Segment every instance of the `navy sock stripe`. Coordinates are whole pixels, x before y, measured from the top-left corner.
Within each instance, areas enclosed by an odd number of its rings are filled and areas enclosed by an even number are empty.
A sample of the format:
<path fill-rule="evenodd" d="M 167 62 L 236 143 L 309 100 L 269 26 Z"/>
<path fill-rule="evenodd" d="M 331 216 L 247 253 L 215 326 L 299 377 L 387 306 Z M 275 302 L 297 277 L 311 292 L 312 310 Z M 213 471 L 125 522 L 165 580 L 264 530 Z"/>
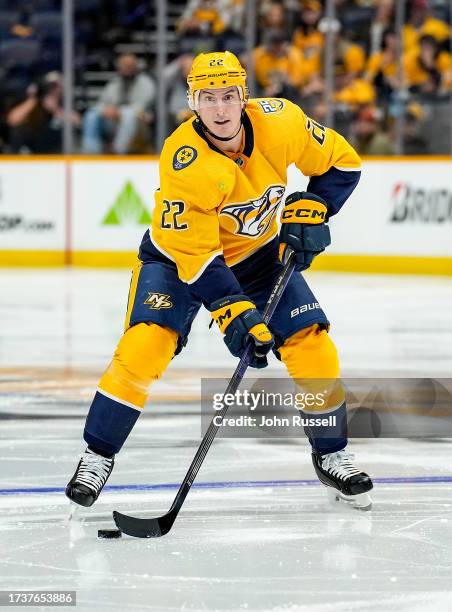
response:
<path fill-rule="evenodd" d="M 87 417 L 84 432 L 84 438 L 88 445 L 110 456 L 119 452 L 136 422 L 140 414 L 138 410 L 131 408 L 100 393 L 96 392 Z"/>
<path fill-rule="evenodd" d="M 336 452 L 345 448 L 347 444 L 347 420 L 346 405 L 344 401 L 336 410 L 325 413 L 307 413 L 299 411 L 303 419 L 312 418 L 319 419 L 323 419 L 335 416 L 336 425 L 318 426 L 312 427 L 306 426 L 304 429 L 306 434 L 313 449 L 317 452 L 323 454 Z"/>

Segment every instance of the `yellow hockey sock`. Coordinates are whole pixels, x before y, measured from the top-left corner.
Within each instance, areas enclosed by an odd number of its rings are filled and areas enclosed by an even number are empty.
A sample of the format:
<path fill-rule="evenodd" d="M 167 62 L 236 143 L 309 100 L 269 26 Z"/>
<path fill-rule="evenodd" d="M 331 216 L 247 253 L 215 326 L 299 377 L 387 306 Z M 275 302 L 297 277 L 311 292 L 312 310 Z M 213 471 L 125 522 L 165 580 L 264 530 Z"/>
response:
<path fill-rule="evenodd" d="M 290 376 L 303 391 L 315 394 L 321 393 L 325 398 L 325 403 L 315 404 L 304 412 L 326 412 L 334 410 L 343 403 L 345 396 L 339 377 L 340 373 L 338 356 L 336 348 L 327 331 L 318 324 L 315 324 L 299 331 L 287 339 L 278 350 L 282 360 L 286 366 Z"/>
<path fill-rule="evenodd" d="M 174 355 L 176 349 L 178 336 L 175 330 L 152 323 L 140 323 L 126 330 L 115 351 L 113 359 L 99 382 L 99 390 L 122 402 L 130 404 L 138 408 L 143 408 L 147 399 L 150 385 L 162 375 Z"/>

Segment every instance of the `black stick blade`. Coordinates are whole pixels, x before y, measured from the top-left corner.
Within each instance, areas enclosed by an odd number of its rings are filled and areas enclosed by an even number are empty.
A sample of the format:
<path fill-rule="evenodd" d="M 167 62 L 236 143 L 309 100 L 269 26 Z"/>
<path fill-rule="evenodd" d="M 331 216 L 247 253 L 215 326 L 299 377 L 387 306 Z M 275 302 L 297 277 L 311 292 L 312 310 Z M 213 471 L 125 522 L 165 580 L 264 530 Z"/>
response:
<path fill-rule="evenodd" d="M 151 538 L 160 537 L 168 533 L 174 521 L 169 513 L 159 518 L 142 519 L 133 517 L 114 511 L 113 514 L 113 518 L 116 525 L 120 531 L 133 537 L 142 538 Z"/>

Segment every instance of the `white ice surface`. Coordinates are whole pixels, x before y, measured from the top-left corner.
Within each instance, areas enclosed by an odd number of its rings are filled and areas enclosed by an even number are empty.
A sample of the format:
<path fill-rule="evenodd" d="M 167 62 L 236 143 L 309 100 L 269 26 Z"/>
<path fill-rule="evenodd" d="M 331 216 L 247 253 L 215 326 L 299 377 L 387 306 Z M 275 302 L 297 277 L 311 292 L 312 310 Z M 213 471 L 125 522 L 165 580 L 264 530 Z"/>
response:
<path fill-rule="evenodd" d="M 316 483 L 306 440 L 216 440 L 197 478 L 198 483 L 234 483 L 230 486 L 193 488 L 170 535 L 154 540 L 97 540 L 97 529 L 112 527 L 112 509 L 152 516 L 167 511 L 183 476 L 199 444 L 199 417 L 195 403 L 179 402 L 178 395 L 196 396 L 201 371 L 231 373 L 236 361 L 228 357 L 217 331 L 207 332 L 208 316 L 201 312 L 186 350 L 172 364 L 167 378 L 157 384 L 155 394 L 177 397 L 173 402 L 151 403 L 117 461 L 110 486 L 148 485 L 148 491 L 106 490 L 92 510 L 80 510 L 69 523 L 69 505 L 61 491 L 73 471 L 81 445 L 81 431 L 96 377 L 107 363 L 120 333 L 129 273 L 91 270 L 0 271 L 0 590 L 77 590 L 78 610 L 93 612 L 133 610 L 264 610 L 446 612 L 452 610 L 452 442 L 448 440 L 394 440 L 353 441 L 357 462 L 376 479 L 373 510 L 369 514 L 328 505 L 324 490 Z M 310 282 L 333 324 L 332 333 L 340 351 L 344 372 L 350 375 L 449 376 L 452 364 L 452 283 L 451 279 L 311 274 Z M 283 374 L 282 366 L 273 359 L 269 375 Z M 45 487 L 58 488 L 55 493 L 30 492 Z M 391 478 L 414 479 L 406 482 L 390 482 Z M 427 481 L 440 476 L 444 482 Z"/>
<path fill-rule="evenodd" d="M 343 373 L 350 374 L 424 375 L 449 376 L 452 364 L 452 279 L 447 277 L 362 275 L 322 273 L 308 273 L 306 277 L 332 324 L 331 334 L 339 349 Z M 126 271 L 86 270 L 50 270 L 44 271 L 0 270 L 1 299 L 0 304 L 1 322 L 0 365 L 54 365 L 58 367 L 104 367 L 121 333 L 131 275 Z M 172 368 L 234 366 L 235 361 L 226 354 L 218 331 L 214 329 L 207 333 L 210 317 L 203 308 L 195 322 L 189 343 L 190 350 L 184 351 L 173 364 Z M 270 366 L 283 370 L 275 358 Z"/>

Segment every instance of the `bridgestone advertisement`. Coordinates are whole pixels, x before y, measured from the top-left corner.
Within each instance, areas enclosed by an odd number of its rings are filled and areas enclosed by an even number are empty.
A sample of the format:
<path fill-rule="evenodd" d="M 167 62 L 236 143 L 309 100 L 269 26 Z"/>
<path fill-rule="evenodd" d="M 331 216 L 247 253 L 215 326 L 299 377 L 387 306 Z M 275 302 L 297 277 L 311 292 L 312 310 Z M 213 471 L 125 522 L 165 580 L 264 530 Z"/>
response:
<path fill-rule="evenodd" d="M 65 247 L 66 215 L 65 202 L 66 196 L 65 191 L 66 187 L 65 164 L 61 162 L 1 162 L 0 167 L 0 250 L 18 250 L 42 250 L 63 251 Z"/>
<path fill-rule="evenodd" d="M 423 256 L 452 257 L 452 163 L 447 161 L 434 163 L 426 161 L 376 161 L 363 164 L 362 178 L 357 188 L 338 215 L 330 220 L 332 243 L 328 250 L 329 254 L 384 255 L 422 257 Z"/>

